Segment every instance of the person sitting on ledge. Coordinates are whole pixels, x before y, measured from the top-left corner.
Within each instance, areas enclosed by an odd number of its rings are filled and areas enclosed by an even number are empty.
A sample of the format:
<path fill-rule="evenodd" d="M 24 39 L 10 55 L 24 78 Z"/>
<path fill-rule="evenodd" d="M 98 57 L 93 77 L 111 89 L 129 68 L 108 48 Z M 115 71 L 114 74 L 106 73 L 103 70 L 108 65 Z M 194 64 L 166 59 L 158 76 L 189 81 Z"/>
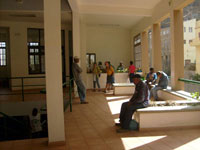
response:
<path fill-rule="evenodd" d="M 151 86 L 149 85 L 154 84 L 155 84 L 157 79 L 157 75 L 154 71 L 154 68 L 150 68 L 150 72 L 147 74 L 146 78 L 146 82 L 150 90 L 151 88 Z"/>
<path fill-rule="evenodd" d="M 116 130 L 118 133 L 125 132 L 129 131 L 129 126 L 132 119 L 132 117 L 135 111 L 140 108 L 144 108 L 148 106 L 149 104 L 149 92 L 147 84 L 146 84 L 141 80 L 141 76 L 139 74 L 135 74 L 132 78 L 133 78 L 133 83 L 136 85 L 135 90 L 135 91 L 132 97 L 128 102 L 124 102 L 121 107 L 121 109 L 119 117 L 120 120 L 118 121 L 121 123 L 117 123 L 114 125 L 119 126 L 122 128 Z"/>
<path fill-rule="evenodd" d="M 158 78 L 159 78 L 159 80 L 158 84 L 151 89 L 151 92 L 150 96 L 154 98 L 155 101 L 158 101 L 158 97 L 157 92 L 159 90 L 166 89 L 168 85 L 168 75 L 162 71 L 159 71 L 156 73 Z"/>

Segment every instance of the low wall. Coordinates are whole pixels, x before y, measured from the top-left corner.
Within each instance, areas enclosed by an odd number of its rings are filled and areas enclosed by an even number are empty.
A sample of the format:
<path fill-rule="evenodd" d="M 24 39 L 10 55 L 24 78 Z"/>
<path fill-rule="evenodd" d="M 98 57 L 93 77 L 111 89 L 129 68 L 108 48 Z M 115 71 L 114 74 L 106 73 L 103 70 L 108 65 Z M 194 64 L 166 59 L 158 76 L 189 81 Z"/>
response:
<path fill-rule="evenodd" d="M 148 107 L 143 109 L 139 109 L 135 112 L 134 117 L 134 118 L 139 124 L 139 130 L 153 130 L 167 128 L 172 128 L 189 127 L 200 126 L 200 105 L 195 106 L 185 105 L 183 106 L 164 106 Z"/>
<path fill-rule="evenodd" d="M 114 78 L 115 76 L 115 83 L 129 83 L 128 73 L 115 73 Z M 92 73 L 88 73 L 87 75 L 86 88 L 89 89 L 93 89 L 93 75 Z M 105 73 L 101 73 L 101 77 L 99 79 L 100 86 L 101 88 L 105 88 L 106 84 L 106 82 L 107 74 Z"/>

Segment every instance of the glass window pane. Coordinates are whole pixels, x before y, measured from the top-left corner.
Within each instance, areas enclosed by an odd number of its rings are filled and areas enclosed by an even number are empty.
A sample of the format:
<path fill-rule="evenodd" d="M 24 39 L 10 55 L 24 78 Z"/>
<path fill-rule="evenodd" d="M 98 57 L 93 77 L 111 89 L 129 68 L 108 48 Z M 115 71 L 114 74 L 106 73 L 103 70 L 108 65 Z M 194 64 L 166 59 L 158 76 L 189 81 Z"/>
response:
<path fill-rule="evenodd" d="M 6 49 L 2 49 L 2 54 L 5 55 L 6 55 Z"/>
<path fill-rule="evenodd" d="M 38 53 L 39 51 L 39 49 L 35 49 L 35 53 Z"/>
<path fill-rule="evenodd" d="M 95 61 L 95 55 L 90 55 L 90 62 L 92 65 Z"/>
<path fill-rule="evenodd" d="M 34 65 L 34 55 L 30 55 L 30 65 Z"/>
<path fill-rule="evenodd" d="M 39 55 L 35 55 L 35 64 L 39 64 Z"/>
<path fill-rule="evenodd" d="M 34 53 L 34 49 L 30 49 L 30 51 L 29 49 L 30 53 Z"/>
<path fill-rule="evenodd" d="M 161 37 L 161 43 L 162 51 L 161 49 L 162 55 L 162 69 L 167 75 L 171 76 L 171 51 L 170 44 L 171 46 L 170 33 L 170 18 L 168 18 L 164 20 L 161 23 L 161 33 L 160 31 Z"/>

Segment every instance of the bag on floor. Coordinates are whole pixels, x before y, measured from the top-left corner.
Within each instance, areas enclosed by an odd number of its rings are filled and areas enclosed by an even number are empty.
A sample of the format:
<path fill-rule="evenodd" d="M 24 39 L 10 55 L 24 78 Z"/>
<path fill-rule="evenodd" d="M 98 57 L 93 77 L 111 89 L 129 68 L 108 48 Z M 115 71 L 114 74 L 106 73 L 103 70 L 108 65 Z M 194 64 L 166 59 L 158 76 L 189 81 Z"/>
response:
<path fill-rule="evenodd" d="M 135 120 L 131 120 L 131 121 L 129 125 L 129 129 L 132 130 L 138 130 L 139 129 L 139 125 Z"/>

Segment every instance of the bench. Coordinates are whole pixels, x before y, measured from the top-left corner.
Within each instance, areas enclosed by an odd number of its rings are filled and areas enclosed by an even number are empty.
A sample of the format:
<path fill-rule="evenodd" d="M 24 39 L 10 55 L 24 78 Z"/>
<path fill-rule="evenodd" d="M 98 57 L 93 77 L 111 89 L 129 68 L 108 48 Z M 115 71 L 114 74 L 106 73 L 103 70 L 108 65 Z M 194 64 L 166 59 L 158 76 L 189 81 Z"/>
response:
<path fill-rule="evenodd" d="M 190 98 L 191 97 L 182 94 L 178 92 L 167 89 L 161 89 L 163 90 L 159 90 L 157 91 L 158 97 L 159 99 L 167 101 L 165 100 L 186 100 Z"/>
<path fill-rule="evenodd" d="M 139 124 L 139 130 L 151 130 L 167 128 L 178 128 L 189 127 L 193 127 L 197 126 L 200 127 L 200 102 L 196 100 L 190 100 L 192 101 L 186 100 L 182 100 L 178 101 L 173 101 L 179 104 L 179 106 L 160 106 L 150 107 L 139 109 L 134 113 L 134 118 Z M 163 101 L 158 101 L 155 103 L 166 103 Z M 191 105 L 194 103 L 198 103 L 198 105 L 194 106 Z"/>
<path fill-rule="evenodd" d="M 132 83 L 114 83 L 113 86 L 114 92 L 113 93 L 114 95 L 129 94 L 133 94 L 135 90 L 135 85 Z"/>

